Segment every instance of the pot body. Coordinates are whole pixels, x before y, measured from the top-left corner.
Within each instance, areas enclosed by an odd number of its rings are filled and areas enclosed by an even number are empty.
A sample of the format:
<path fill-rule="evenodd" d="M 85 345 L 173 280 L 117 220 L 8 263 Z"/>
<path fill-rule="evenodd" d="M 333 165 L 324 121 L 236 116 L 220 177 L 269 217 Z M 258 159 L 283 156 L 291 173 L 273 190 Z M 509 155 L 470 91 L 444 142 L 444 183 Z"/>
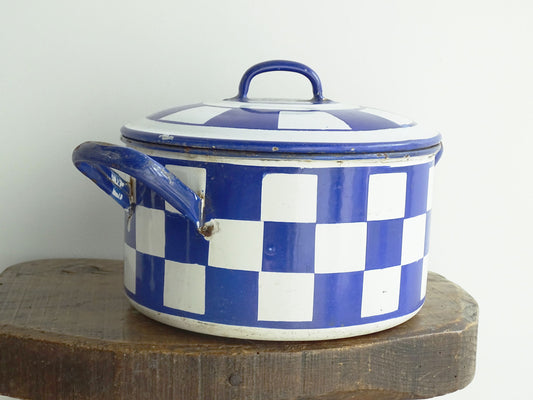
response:
<path fill-rule="evenodd" d="M 437 149 L 429 154 L 399 158 L 341 159 L 272 158 L 248 157 L 243 152 L 237 156 L 198 155 L 141 146 L 130 141 L 128 145 L 146 154 L 165 167 L 202 199 L 203 227 L 199 229 L 141 180 L 131 180 L 132 205 L 125 215 L 125 290 L 130 301 L 139 311 L 161 322 L 181 328 L 214 335 L 261 340 L 323 340 L 366 334 L 392 327 L 412 317 L 421 307 L 425 298 L 433 173 Z"/>

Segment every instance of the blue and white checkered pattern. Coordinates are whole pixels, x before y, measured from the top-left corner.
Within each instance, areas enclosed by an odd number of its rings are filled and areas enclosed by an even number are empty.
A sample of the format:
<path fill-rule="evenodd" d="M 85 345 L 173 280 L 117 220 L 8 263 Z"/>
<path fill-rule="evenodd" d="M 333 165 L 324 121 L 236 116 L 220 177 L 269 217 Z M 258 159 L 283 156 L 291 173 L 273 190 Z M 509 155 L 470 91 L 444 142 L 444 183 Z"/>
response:
<path fill-rule="evenodd" d="M 129 295 L 135 302 L 158 312 L 207 322 L 254 327 L 293 329 L 328 328 L 366 324 L 411 314 L 421 306 L 425 295 L 433 162 L 398 167 L 378 165 L 330 168 L 281 168 L 159 159 L 180 179 L 195 191 L 205 196 L 205 219 L 213 226 L 212 236 L 207 240 L 197 232 L 195 226 L 139 181 L 136 185 L 136 209 L 126 220 L 125 286 Z"/>
<path fill-rule="evenodd" d="M 283 110 L 239 103 L 239 107 L 226 105 L 222 102 L 214 105 L 202 104 L 197 104 L 179 107 L 152 115 L 150 119 L 162 122 L 186 125 L 199 125 L 224 128 L 276 130 L 321 130 L 362 131 L 386 129 L 411 126 L 415 123 L 407 118 L 377 109 L 365 107 L 357 108 L 335 108 L 309 109 Z"/>
<path fill-rule="evenodd" d="M 125 125 L 121 130 L 124 139 L 167 146 L 176 146 L 176 151 L 182 151 L 184 147 L 196 154 L 210 154 L 214 151 L 243 151 L 249 153 L 304 154 L 309 159 L 330 159 L 334 155 L 344 154 L 353 159 L 380 158 L 379 153 L 388 153 L 393 157 L 407 155 L 411 157 L 436 153 L 441 140 L 441 134 L 417 124 L 408 118 L 373 108 L 351 106 L 333 102 L 315 103 L 304 102 L 282 103 L 241 102 L 230 99 L 216 103 L 187 105 L 166 110 Z"/>

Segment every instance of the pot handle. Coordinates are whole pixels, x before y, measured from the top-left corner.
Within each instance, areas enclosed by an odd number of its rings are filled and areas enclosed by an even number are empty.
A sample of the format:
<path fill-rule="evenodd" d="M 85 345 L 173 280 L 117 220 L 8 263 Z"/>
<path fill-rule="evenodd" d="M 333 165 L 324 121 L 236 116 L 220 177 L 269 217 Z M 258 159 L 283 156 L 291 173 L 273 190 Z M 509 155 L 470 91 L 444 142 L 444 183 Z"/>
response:
<path fill-rule="evenodd" d="M 256 64 L 248 69 L 243 75 L 240 82 L 238 95 L 235 97 L 240 101 L 247 101 L 247 96 L 250 83 L 255 76 L 262 73 L 276 71 L 285 71 L 298 73 L 303 75 L 308 78 L 311 83 L 313 91 L 313 102 L 318 103 L 322 103 L 324 100 L 322 93 L 322 89 L 321 82 L 316 72 L 309 67 L 303 64 L 297 62 L 285 60 L 272 60 Z"/>
<path fill-rule="evenodd" d="M 123 172 L 141 181 L 157 193 L 165 200 L 178 210 L 199 228 L 201 224 L 202 212 L 202 199 L 163 166 L 145 154 L 131 148 L 100 142 L 85 142 L 74 149 L 72 156 L 73 162 L 78 169 L 115 200 L 118 204 L 127 209 L 131 206 L 131 185 L 118 175 L 113 169 Z"/>

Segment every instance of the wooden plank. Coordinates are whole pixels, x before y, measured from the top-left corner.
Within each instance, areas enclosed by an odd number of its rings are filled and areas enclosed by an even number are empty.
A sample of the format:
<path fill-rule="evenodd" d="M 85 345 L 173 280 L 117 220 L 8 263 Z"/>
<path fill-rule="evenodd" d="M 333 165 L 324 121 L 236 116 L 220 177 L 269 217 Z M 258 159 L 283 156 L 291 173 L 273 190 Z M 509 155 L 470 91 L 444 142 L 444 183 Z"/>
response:
<path fill-rule="evenodd" d="M 467 385 L 474 376 L 477 333 L 477 304 L 464 290 L 437 274 L 429 273 L 427 302 L 418 315 L 406 323 L 382 333 L 347 339 L 313 342 L 266 342 L 221 338 L 193 333 L 166 326 L 148 319 L 130 307 L 122 289 L 122 265 L 120 261 L 88 259 L 57 259 L 27 262 L 8 268 L 0 277 L 0 393 L 24 399 L 54 400 L 89 399 L 107 400 L 126 399 L 188 400 L 193 399 L 231 400 L 242 399 L 266 400 L 313 399 L 327 400 L 428 398 L 455 391 Z"/>

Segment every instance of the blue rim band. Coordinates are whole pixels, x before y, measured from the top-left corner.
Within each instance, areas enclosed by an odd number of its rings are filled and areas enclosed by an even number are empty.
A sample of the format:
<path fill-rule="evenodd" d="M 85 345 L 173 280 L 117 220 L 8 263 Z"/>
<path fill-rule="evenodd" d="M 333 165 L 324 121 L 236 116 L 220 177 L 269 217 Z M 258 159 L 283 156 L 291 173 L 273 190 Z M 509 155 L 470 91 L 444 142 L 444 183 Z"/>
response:
<path fill-rule="evenodd" d="M 163 137 L 155 134 L 124 127 L 120 130 L 124 138 L 153 145 L 174 146 L 182 149 L 176 151 L 187 151 L 183 149 L 202 149 L 207 153 L 214 150 L 219 150 L 243 152 L 242 157 L 251 152 L 256 152 L 268 154 L 272 157 L 276 157 L 281 153 L 305 155 L 311 158 L 315 155 L 338 155 L 355 156 L 352 158 L 369 158 L 368 154 L 376 154 L 378 159 L 380 154 L 386 153 L 413 152 L 438 145 L 441 141 L 441 134 L 427 139 L 408 140 L 400 142 L 348 143 L 314 143 L 280 142 L 210 139 L 182 136 Z"/>
<path fill-rule="evenodd" d="M 128 136 L 122 136 L 121 139 L 124 143 L 148 149 L 202 155 L 252 158 L 275 159 L 295 159 L 318 160 L 342 160 L 375 159 L 402 158 L 434 154 L 437 163 L 443 153 L 443 146 L 441 142 L 433 143 L 429 146 L 413 150 L 397 151 L 390 151 L 390 146 L 384 151 L 380 151 L 364 153 L 332 153 L 330 150 L 322 152 L 281 152 L 265 151 L 252 150 L 247 143 L 242 144 L 242 149 L 238 149 L 239 146 L 232 145 L 227 148 L 215 148 L 195 147 L 190 146 L 190 142 L 184 138 L 186 144 L 182 145 L 161 143 L 154 143 L 150 141 L 135 140 Z M 303 147 L 301 149 L 314 150 L 313 146 L 308 148 Z M 310 144 L 302 144 L 306 147 Z"/>

